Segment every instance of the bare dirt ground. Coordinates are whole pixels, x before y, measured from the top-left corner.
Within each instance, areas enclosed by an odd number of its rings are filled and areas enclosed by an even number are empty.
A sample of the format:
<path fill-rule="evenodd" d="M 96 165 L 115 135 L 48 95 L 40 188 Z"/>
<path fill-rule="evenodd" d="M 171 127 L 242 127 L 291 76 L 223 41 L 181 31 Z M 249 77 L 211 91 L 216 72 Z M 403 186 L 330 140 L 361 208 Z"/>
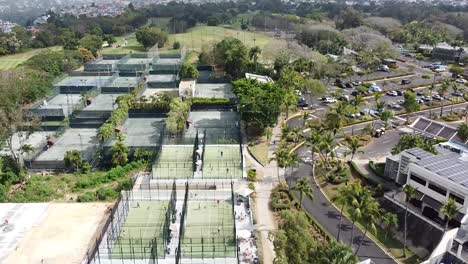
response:
<path fill-rule="evenodd" d="M 95 239 L 97 231 L 100 231 L 108 215 L 108 208 L 113 204 L 107 203 L 51 203 L 48 207 L 45 218 L 40 222 L 31 228 L 19 243 L 15 250 L 11 252 L 4 262 L 6 264 L 30 264 L 43 263 L 48 264 L 55 263 L 59 264 L 68 263 L 81 263 L 90 245 Z"/>

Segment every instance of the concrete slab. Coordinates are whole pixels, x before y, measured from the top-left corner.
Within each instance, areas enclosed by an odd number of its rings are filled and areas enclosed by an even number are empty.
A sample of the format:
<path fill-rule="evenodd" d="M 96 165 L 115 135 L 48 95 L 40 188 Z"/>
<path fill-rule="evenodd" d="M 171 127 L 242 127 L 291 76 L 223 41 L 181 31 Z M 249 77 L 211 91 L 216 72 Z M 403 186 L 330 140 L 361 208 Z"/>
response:
<path fill-rule="evenodd" d="M 125 122 L 122 128 L 125 138 L 125 145 L 129 147 L 155 147 L 159 145 L 159 141 L 165 121 L 165 118 L 128 118 Z M 113 140 L 112 142 L 108 143 L 108 146 L 113 146 L 117 140 Z"/>
<path fill-rule="evenodd" d="M 69 76 L 64 79 L 55 85 L 56 86 L 74 86 L 78 87 L 83 86 L 104 86 L 109 82 L 112 77 L 113 76 Z"/>
<path fill-rule="evenodd" d="M 115 102 L 118 97 L 123 94 L 99 94 L 99 95 L 92 99 L 92 103 L 85 108 L 84 110 L 95 111 L 111 111 L 117 108 L 118 105 Z"/>
<path fill-rule="evenodd" d="M 42 109 L 63 109 L 63 111 L 65 115 L 66 116 L 70 115 L 73 111 L 74 108 L 82 103 L 80 94 L 58 94 L 52 98 L 48 101 L 43 103 L 39 108 Z"/>

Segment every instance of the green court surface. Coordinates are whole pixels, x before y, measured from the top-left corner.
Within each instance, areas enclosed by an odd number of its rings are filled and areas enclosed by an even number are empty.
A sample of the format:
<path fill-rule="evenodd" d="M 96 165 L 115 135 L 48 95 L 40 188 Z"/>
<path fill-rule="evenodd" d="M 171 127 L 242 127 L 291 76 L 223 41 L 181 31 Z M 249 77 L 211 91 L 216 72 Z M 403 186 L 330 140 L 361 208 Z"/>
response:
<path fill-rule="evenodd" d="M 182 256 L 189 258 L 216 258 L 235 257 L 236 248 L 235 244 L 234 227 L 234 217 L 231 203 L 226 201 L 195 201 L 189 201 L 187 211 L 185 230 L 182 240 Z"/>
<path fill-rule="evenodd" d="M 239 145 L 206 145 L 205 148 L 203 168 L 203 178 L 210 179 L 240 179 L 242 176 L 241 153 Z"/>
<path fill-rule="evenodd" d="M 165 220 L 165 216 L 168 209 L 168 201 L 131 201 L 129 205 L 129 211 L 124 224 L 123 224 L 119 235 L 112 250 L 112 258 L 121 259 L 139 259 L 150 258 L 154 240 L 157 246 L 154 249 L 158 257 L 164 257 L 164 234 L 163 232 Z"/>
<path fill-rule="evenodd" d="M 153 178 L 162 179 L 184 179 L 193 177 L 193 145 L 164 145 L 161 150 L 160 154 L 155 163 L 152 170 L 153 174 Z"/>

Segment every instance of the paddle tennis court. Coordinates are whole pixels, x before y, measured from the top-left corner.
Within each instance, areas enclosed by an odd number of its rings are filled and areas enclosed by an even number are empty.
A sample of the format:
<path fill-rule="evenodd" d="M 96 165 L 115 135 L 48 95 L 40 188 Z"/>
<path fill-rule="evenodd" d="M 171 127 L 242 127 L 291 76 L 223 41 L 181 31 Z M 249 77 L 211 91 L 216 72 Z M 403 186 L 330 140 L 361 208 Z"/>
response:
<path fill-rule="evenodd" d="M 153 164 L 152 173 L 154 179 L 188 179 L 193 177 L 194 162 L 193 161 L 193 145 L 163 145 L 154 165 Z"/>
<path fill-rule="evenodd" d="M 187 212 L 184 230 L 181 243 L 181 252 L 182 258 L 223 258 L 236 257 L 236 250 L 235 231 L 233 210 L 233 206 L 231 200 L 194 200 L 190 199 L 187 203 Z"/>
<path fill-rule="evenodd" d="M 206 145 L 204 149 L 203 176 L 203 178 L 208 179 L 241 179 L 242 175 L 241 150 L 239 145 Z"/>

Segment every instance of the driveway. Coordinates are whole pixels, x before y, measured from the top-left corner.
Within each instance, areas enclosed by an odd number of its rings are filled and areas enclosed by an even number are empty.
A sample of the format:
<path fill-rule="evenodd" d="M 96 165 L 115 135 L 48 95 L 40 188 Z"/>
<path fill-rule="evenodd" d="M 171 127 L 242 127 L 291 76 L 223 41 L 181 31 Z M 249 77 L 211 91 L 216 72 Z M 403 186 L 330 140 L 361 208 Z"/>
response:
<path fill-rule="evenodd" d="M 307 198 L 305 198 L 303 206 L 305 210 L 315 218 L 332 236 L 336 237 L 338 233 L 338 230 L 340 215 L 339 211 L 330 203 L 322 193 L 319 188 L 311 178 L 311 166 L 308 164 L 301 163 L 298 169 L 294 171 L 292 175 L 288 179 L 288 184 L 292 187 L 297 179 L 304 178 L 311 180 L 310 184 L 313 190 L 315 199 L 313 203 Z M 371 240 L 366 236 L 358 253 L 358 256 L 362 261 L 370 258 L 377 264 L 394 264 L 398 263 L 388 255 Z M 340 241 L 346 244 L 349 244 L 351 237 L 351 230 L 352 224 L 347 218 L 343 218 L 342 225 L 342 231 L 340 235 Z M 358 228 L 355 227 L 353 237 L 353 244 L 354 251 L 358 246 L 363 234 Z"/>

